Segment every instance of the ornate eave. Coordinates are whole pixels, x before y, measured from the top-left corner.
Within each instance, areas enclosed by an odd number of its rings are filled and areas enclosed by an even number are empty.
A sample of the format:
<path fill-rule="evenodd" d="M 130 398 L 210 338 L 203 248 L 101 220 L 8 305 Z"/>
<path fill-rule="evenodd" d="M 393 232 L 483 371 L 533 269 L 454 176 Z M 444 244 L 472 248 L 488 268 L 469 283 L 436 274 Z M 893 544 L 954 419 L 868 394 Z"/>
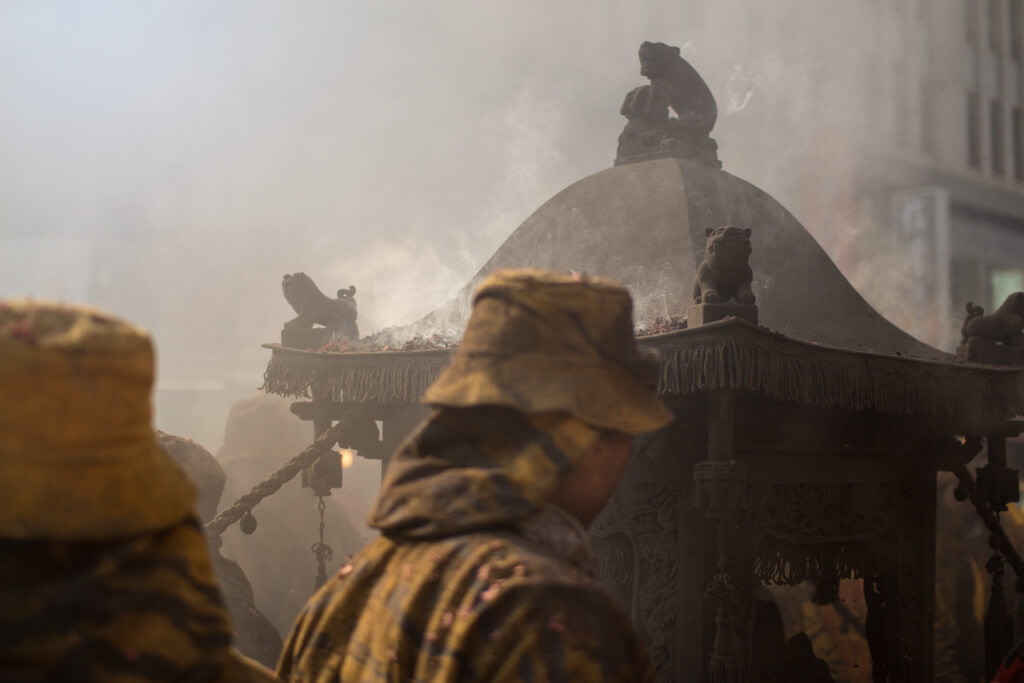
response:
<path fill-rule="evenodd" d="M 681 395 L 725 389 L 755 393 L 783 403 L 906 416 L 916 416 L 952 420 L 958 428 L 972 427 L 982 431 L 1024 412 L 1024 369 L 962 362 L 949 355 L 949 361 L 928 360 L 866 351 L 845 349 L 797 340 L 734 318 L 697 327 L 647 338 L 642 343 L 658 350 L 661 363 L 660 392 Z"/>
<path fill-rule="evenodd" d="M 952 420 L 959 427 L 983 430 L 1024 412 L 1024 370 L 960 361 L 951 356 L 947 362 L 832 347 L 794 339 L 734 318 L 693 328 L 639 339 L 641 346 L 658 351 L 661 369 L 659 389 L 665 395 L 686 395 L 725 389 L 754 393 L 787 404 Z M 284 396 L 359 402 L 416 402 L 452 358 L 452 349 L 337 353 L 296 350 L 276 344 L 263 345 L 273 352 L 265 373 L 264 391 Z"/>
<path fill-rule="evenodd" d="M 264 375 L 262 390 L 285 397 L 310 398 L 321 400 L 381 403 L 415 403 L 449 362 L 453 351 L 449 349 L 404 351 L 354 352 L 324 352 L 293 349 L 277 344 L 263 344 L 272 354 Z"/>

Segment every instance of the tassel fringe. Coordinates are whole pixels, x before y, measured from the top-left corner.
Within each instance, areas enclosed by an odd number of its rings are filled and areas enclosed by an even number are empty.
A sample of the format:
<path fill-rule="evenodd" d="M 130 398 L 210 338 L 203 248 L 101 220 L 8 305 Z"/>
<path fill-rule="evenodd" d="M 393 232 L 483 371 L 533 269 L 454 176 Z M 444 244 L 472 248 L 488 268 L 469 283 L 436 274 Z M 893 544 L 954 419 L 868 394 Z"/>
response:
<path fill-rule="evenodd" d="M 945 362 L 834 348 L 794 340 L 736 320 L 677 332 L 641 338 L 640 345 L 658 351 L 660 368 L 659 391 L 664 394 L 692 394 L 724 388 L 753 393 L 784 403 L 889 414 L 956 419 L 958 425 L 999 426 L 1009 415 L 1024 414 L 1024 370 L 962 362 L 951 357 Z M 416 402 L 444 368 L 455 351 L 451 349 L 401 352 L 325 353 L 296 350 L 270 344 L 272 355 L 264 376 L 263 391 L 288 397 L 371 402 Z"/>

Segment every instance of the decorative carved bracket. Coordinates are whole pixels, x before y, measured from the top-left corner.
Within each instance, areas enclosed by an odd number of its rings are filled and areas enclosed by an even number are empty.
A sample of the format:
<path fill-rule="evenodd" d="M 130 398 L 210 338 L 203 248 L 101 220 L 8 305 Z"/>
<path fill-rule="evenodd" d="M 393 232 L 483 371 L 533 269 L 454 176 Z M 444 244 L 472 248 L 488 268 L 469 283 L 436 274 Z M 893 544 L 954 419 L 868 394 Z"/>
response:
<path fill-rule="evenodd" d="M 704 510 L 708 519 L 726 519 L 735 517 L 747 508 L 746 493 L 746 466 L 736 462 L 703 461 L 695 464 L 694 471 L 693 506 Z"/>

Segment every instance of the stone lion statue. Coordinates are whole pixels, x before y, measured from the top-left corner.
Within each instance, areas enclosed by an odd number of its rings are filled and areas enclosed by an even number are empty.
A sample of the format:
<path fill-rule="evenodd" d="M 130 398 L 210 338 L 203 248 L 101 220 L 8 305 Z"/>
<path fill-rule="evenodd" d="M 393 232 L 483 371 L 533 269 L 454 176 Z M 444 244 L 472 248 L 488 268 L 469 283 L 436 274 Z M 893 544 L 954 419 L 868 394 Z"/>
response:
<path fill-rule="evenodd" d="M 323 294 L 310 277 L 302 272 L 283 276 L 282 287 L 285 298 L 297 314 L 297 317 L 285 323 L 284 328 L 311 328 L 317 323 L 333 331 L 337 336 L 357 341 L 359 337 L 357 323 L 357 305 L 354 297 L 356 290 L 355 286 L 337 291 L 337 298 L 333 299 Z"/>
<path fill-rule="evenodd" d="M 966 307 L 967 315 L 962 327 L 963 340 L 965 343 L 977 340 L 986 340 L 1008 346 L 1024 346 L 1024 292 L 1017 292 L 1008 296 L 1002 305 L 992 314 L 984 315 L 984 309 L 969 302 Z"/>
<path fill-rule="evenodd" d="M 752 291 L 752 271 L 749 265 L 749 256 L 752 250 L 750 240 L 751 230 L 727 225 L 705 230 L 707 236 L 705 256 L 696 273 L 693 290 L 693 299 L 695 304 L 733 302 L 741 304 L 755 304 L 755 297 Z"/>
<path fill-rule="evenodd" d="M 633 89 L 625 97 L 619 112 L 629 120 L 619 137 L 615 165 L 661 158 L 693 159 L 717 168 L 722 167 L 717 155 L 717 145 L 709 135 L 717 119 L 717 107 L 710 89 L 694 68 L 680 56 L 680 49 L 663 43 L 643 42 L 639 51 L 641 74 L 649 79 L 650 83 Z M 670 110 L 675 112 L 676 116 L 670 116 Z"/>
<path fill-rule="evenodd" d="M 652 92 L 644 95 L 655 106 L 666 103 L 675 111 L 680 125 L 696 136 L 707 136 L 714 127 L 717 116 L 717 107 L 710 89 L 698 73 L 680 54 L 680 49 L 660 42 L 656 43 L 646 41 L 641 44 L 639 55 L 642 75 L 650 79 Z M 663 120 L 661 111 L 651 111 L 652 116 Z M 626 97 L 636 100 L 640 94 L 635 92 Z"/>

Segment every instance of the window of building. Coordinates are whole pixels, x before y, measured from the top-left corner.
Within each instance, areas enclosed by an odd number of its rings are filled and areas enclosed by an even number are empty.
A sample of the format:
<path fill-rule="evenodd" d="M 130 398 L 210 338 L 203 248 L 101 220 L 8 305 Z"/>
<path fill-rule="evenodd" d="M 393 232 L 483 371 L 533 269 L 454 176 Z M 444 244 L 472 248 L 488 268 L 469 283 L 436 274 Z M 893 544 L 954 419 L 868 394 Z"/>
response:
<path fill-rule="evenodd" d="M 928 79 L 922 79 L 920 87 L 920 103 L 919 107 L 920 117 L 920 143 L 922 151 L 927 155 L 935 156 L 937 147 L 935 133 L 935 115 L 934 108 L 928 104 L 932 102 L 932 95 L 935 89 Z"/>
<path fill-rule="evenodd" d="M 989 47 L 994 53 L 999 53 L 1001 49 L 1002 37 L 1004 26 L 1004 22 L 1002 16 L 1002 11 L 1001 0 L 988 0 L 988 41 Z"/>
<path fill-rule="evenodd" d="M 968 163 L 972 166 L 980 168 L 981 164 L 981 136 L 979 114 L 979 97 L 977 91 L 972 91 L 968 92 L 967 103 L 967 117 L 968 127 L 967 151 Z"/>
<path fill-rule="evenodd" d="M 1011 59 L 1017 61 L 1021 61 L 1022 49 L 1022 42 L 1024 42 L 1024 0 L 1010 0 L 1009 8 L 1010 12 L 1009 22 L 1010 36 L 1010 51 Z"/>
<path fill-rule="evenodd" d="M 1011 152 L 1013 156 L 1013 166 L 1014 178 L 1019 181 L 1024 180 L 1024 159 L 1022 159 L 1022 144 L 1024 144 L 1022 140 L 1022 114 L 1020 105 L 1012 108 L 1011 119 Z"/>
<path fill-rule="evenodd" d="M 891 76 L 890 80 L 893 123 L 893 129 L 899 141 L 904 145 L 910 146 L 910 127 L 911 123 L 909 115 L 910 107 L 910 93 L 907 84 L 907 66 L 904 60 L 896 60 L 892 65 L 890 70 Z"/>
<path fill-rule="evenodd" d="M 975 45 L 976 41 L 978 25 L 978 19 L 976 9 L 976 4 L 975 0 L 964 0 L 964 16 L 965 38 L 968 44 Z"/>
<path fill-rule="evenodd" d="M 1002 104 L 997 100 L 992 100 L 989 107 L 990 115 L 991 166 L 992 172 L 998 175 L 1004 174 L 1005 170 L 1005 144 L 1002 121 Z"/>
<path fill-rule="evenodd" d="M 1002 268 L 993 268 L 990 272 L 990 282 L 991 294 L 990 311 L 996 310 L 1006 299 L 1010 295 L 1019 291 L 1024 291 L 1024 271 L 1018 269 Z"/>

